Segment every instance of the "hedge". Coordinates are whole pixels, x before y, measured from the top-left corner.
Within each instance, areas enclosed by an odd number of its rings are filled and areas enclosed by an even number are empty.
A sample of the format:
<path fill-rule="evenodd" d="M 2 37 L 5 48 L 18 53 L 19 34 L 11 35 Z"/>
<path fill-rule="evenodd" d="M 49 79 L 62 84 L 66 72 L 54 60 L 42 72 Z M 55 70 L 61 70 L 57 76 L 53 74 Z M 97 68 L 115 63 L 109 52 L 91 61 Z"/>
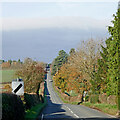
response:
<path fill-rule="evenodd" d="M 2 93 L 2 120 L 24 120 L 24 118 L 25 112 L 23 103 L 20 97 L 16 95 L 12 94 L 4 93 Z"/>
<path fill-rule="evenodd" d="M 28 109 L 32 109 L 30 108 L 40 103 L 40 98 L 35 94 L 29 94 L 25 93 L 24 95 L 25 109 L 27 110 Z"/>
<path fill-rule="evenodd" d="M 25 120 L 35 120 L 43 109 L 47 104 L 47 96 L 46 96 L 42 99 L 44 99 L 44 103 L 40 103 L 34 106 L 29 110 L 27 111 L 25 116 Z"/>
<path fill-rule="evenodd" d="M 22 96 L 20 97 L 14 94 L 8 93 L 1 93 L 0 96 L 2 96 L 2 120 L 23 120 L 32 116 L 33 118 L 37 117 L 40 112 L 45 106 L 47 102 L 47 99 L 44 91 L 44 96 L 40 95 L 39 97 L 37 94 L 29 94 L 25 93 L 24 96 Z M 34 110 L 34 115 L 33 113 Z M 46 84 L 45 85 L 46 87 Z"/>
<path fill-rule="evenodd" d="M 25 120 L 30 120 L 28 119 L 32 120 L 36 119 L 42 110 L 47 104 L 47 100 L 46 91 L 44 88 L 44 96 L 40 95 L 40 100 L 39 98 L 40 102 L 41 103 L 34 105 L 36 106 L 32 106 L 31 109 L 29 109 L 26 111 Z M 25 98 L 27 98 L 31 97 L 31 95 L 27 95 L 26 93 L 26 96 L 30 96 Z M 44 84 L 44 85 L 46 89 L 46 81 Z M 39 99 L 35 99 L 37 100 Z M 29 99 L 28 98 L 28 100 L 29 100 Z M 32 101 L 31 100 L 31 102 L 32 102 Z M 36 102 L 37 102 L 38 101 L 36 101 Z"/>

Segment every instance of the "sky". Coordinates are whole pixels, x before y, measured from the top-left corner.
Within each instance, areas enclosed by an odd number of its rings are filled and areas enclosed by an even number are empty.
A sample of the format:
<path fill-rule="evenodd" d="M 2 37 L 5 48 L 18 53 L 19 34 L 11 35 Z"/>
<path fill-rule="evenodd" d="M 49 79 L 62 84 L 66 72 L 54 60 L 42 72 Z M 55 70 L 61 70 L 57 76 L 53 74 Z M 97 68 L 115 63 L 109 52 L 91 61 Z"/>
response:
<path fill-rule="evenodd" d="M 116 13 L 117 9 L 117 1 L 114 2 L 3 2 L 1 3 L 2 13 L 0 17 L 1 19 L 2 17 L 2 29 L 0 26 L 0 33 L 2 33 L 2 59 L 6 60 L 13 59 L 11 60 L 16 60 L 20 59 L 23 60 L 27 57 L 29 57 L 35 60 L 44 62 L 51 63 L 53 60 L 58 54 L 59 50 L 65 50 L 68 54 L 71 48 L 77 48 L 81 41 L 90 39 L 91 37 L 95 39 L 106 39 L 109 35 L 107 30 L 107 26 L 112 25 L 111 22 L 113 19 L 112 15 Z"/>

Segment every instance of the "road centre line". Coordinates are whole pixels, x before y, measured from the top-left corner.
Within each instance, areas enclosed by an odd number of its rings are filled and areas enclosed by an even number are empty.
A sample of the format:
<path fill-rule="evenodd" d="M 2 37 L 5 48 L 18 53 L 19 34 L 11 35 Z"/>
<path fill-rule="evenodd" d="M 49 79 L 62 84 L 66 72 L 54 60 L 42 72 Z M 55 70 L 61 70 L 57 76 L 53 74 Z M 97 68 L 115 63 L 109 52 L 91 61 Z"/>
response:
<path fill-rule="evenodd" d="M 67 107 L 70 111 L 71 109 Z"/>

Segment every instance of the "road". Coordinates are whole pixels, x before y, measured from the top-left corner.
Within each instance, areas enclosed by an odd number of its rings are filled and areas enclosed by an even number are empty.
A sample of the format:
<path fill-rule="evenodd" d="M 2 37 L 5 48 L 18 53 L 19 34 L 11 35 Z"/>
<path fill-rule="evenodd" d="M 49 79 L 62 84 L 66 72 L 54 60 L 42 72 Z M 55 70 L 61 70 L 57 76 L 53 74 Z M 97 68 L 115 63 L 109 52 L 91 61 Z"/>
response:
<path fill-rule="evenodd" d="M 40 120 L 52 120 L 56 119 L 61 120 L 59 119 L 66 120 L 70 119 L 72 120 L 76 119 L 85 120 L 107 120 L 108 118 L 112 120 L 116 119 L 114 118 L 110 118 L 112 117 L 108 115 L 101 112 L 97 110 L 93 109 L 80 105 L 75 105 L 67 104 L 63 103 L 57 94 L 54 90 L 52 84 L 53 83 L 49 80 L 51 79 L 50 72 L 48 72 L 47 77 L 47 81 L 46 79 L 47 85 L 47 89 L 46 87 L 47 95 L 47 105 L 43 110 L 39 117 L 37 118 Z"/>

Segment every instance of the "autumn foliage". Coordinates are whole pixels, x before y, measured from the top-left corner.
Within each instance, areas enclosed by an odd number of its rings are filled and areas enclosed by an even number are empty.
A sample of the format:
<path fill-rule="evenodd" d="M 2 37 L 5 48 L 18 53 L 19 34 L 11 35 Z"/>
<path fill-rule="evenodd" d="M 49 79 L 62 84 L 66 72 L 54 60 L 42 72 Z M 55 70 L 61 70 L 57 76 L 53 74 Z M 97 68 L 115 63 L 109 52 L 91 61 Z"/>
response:
<path fill-rule="evenodd" d="M 35 94 L 38 90 L 40 86 L 40 83 L 43 82 L 44 78 L 46 71 L 45 73 L 44 67 L 45 67 L 43 63 L 39 63 L 32 60 L 32 59 L 29 58 L 25 60 L 23 65 L 20 71 L 19 69 L 16 73 L 17 76 L 22 78 L 24 81 L 24 86 L 25 92 L 29 93 L 34 92 Z"/>
<path fill-rule="evenodd" d="M 100 48 L 100 44 L 91 39 L 92 40 L 90 40 L 86 42 L 82 42 L 81 46 L 79 46 L 79 48 L 71 54 L 71 51 L 74 51 L 72 50 L 70 50 L 70 54 L 68 58 L 68 61 L 64 64 L 63 65 L 58 72 L 57 71 L 54 77 L 55 85 L 59 87 L 62 91 L 63 92 L 67 91 L 69 94 L 72 90 L 73 91 L 78 94 L 82 94 L 84 90 L 85 91 L 89 91 L 92 86 L 90 82 L 94 80 L 94 74 L 97 68 L 97 62 L 98 58 L 100 58 L 99 50 Z"/>

